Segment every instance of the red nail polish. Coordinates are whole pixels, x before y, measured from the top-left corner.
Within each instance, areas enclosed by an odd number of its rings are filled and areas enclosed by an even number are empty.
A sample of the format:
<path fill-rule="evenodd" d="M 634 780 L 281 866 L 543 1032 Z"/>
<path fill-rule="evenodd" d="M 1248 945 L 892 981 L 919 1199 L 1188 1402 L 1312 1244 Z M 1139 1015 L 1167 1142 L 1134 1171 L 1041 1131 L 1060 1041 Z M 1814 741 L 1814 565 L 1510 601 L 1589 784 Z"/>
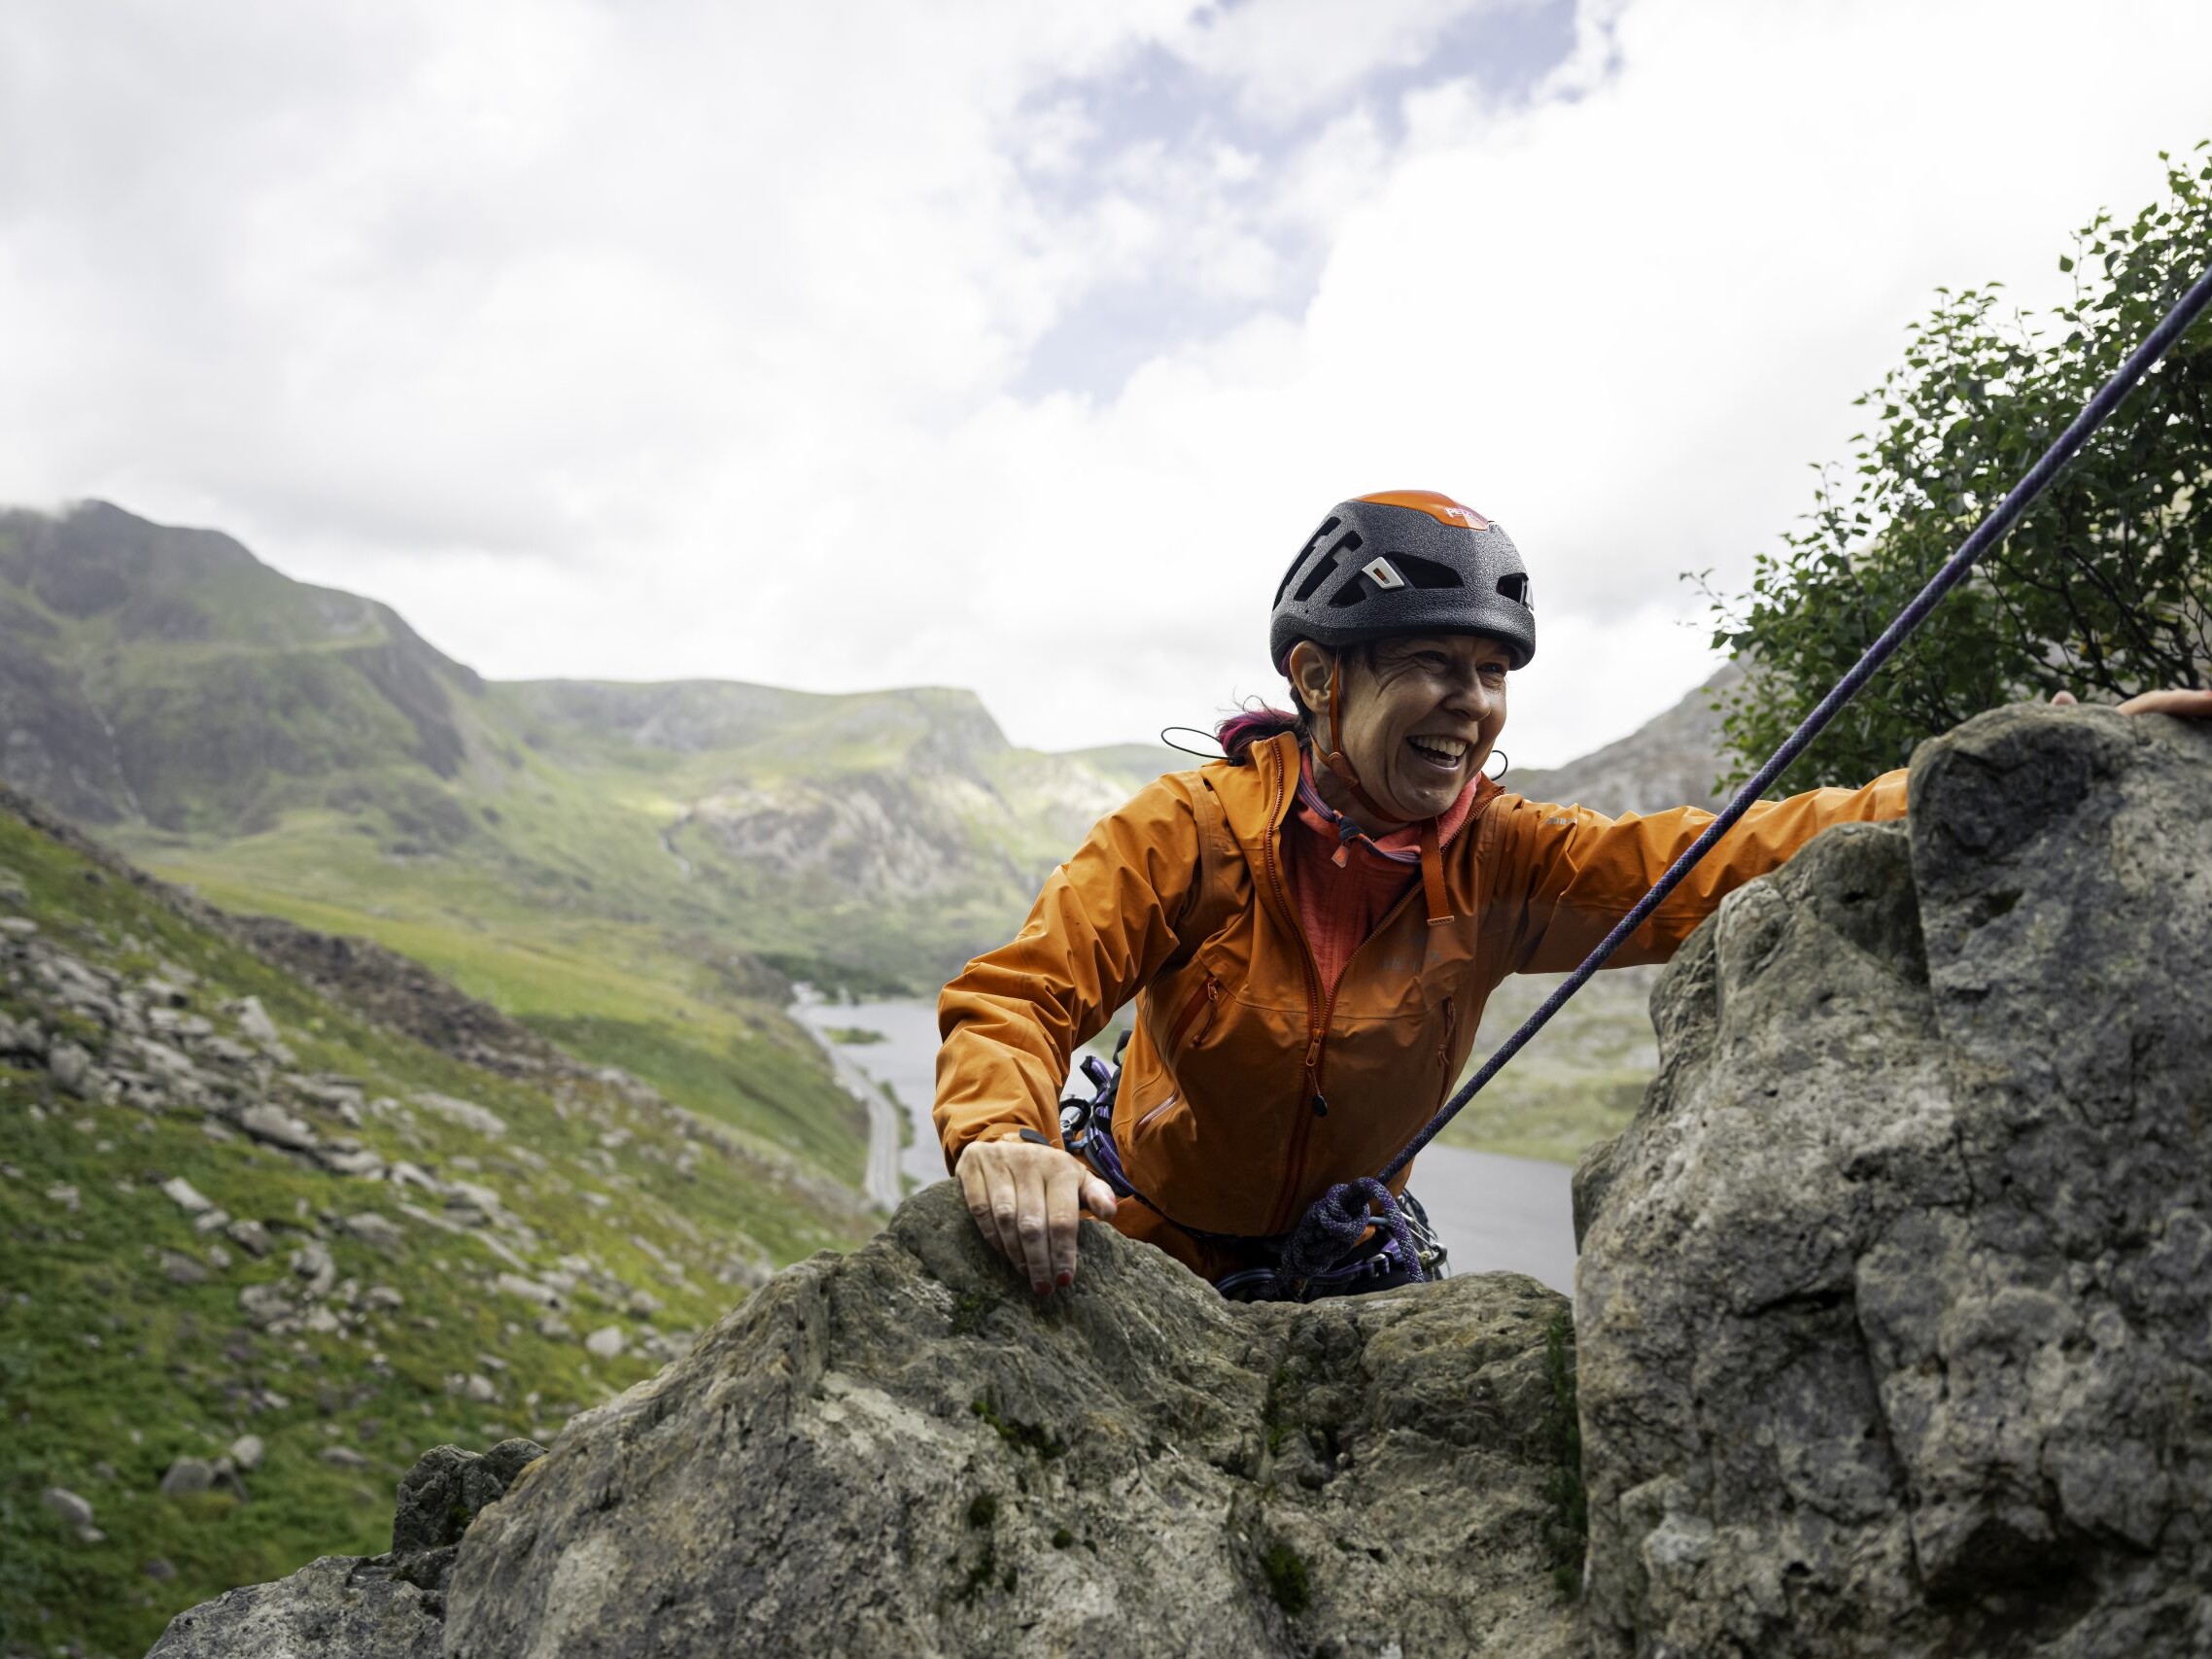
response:
<path fill-rule="evenodd" d="M 1073 1279 L 1072 1272 L 1061 1272 L 1057 1278 L 1057 1283 L 1060 1288 L 1064 1289 L 1072 1287 Z"/>

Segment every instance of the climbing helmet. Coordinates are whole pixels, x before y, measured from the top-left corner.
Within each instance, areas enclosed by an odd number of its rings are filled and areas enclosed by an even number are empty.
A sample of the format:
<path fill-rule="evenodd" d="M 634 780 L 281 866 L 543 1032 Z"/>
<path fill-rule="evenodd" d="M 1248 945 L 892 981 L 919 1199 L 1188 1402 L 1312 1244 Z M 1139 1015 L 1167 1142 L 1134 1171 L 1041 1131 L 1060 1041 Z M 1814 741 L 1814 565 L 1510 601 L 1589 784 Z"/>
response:
<path fill-rule="evenodd" d="M 1528 571 L 1512 541 L 1496 522 L 1435 491 L 1388 491 L 1345 501 L 1332 507 L 1294 560 L 1276 591 L 1270 620 L 1269 658 L 1280 667 L 1301 638 L 1333 648 L 1403 634 L 1483 634 L 1505 641 L 1517 670 L 1533 658 L 1535 634 Z"/>

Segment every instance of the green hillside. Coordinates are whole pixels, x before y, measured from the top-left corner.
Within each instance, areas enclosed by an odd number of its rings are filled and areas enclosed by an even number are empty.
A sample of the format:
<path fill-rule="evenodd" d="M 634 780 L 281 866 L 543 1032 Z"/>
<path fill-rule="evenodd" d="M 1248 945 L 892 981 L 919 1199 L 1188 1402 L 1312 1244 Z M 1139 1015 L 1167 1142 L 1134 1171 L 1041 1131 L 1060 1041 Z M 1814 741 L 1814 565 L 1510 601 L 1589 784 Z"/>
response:
<path fill-rule="evenodd" d="M 592 1061 L 632 1070 L 678 1101 L 853 1183 L 860 1174 L 864 1119 L 782 1011 L 794 978 L 860 991 L 924 991 L 1018 919 L 1043 876 L 1094 819 L 1173 756 L 1138 749 L 1054 757 L 1013 748 L 970 693 L 925 689 L 831 698 L 735 683 L 489 683 L 430 646 L 383 605 L 287 579 L 225 536 L 156 526 L 101 502 L 58 516 L 0 512 L 0 776 L 220 905 L 372 938 L 425 963 Z"/>
<path fill-rule="evenodd" d="M 874 1220 L 848 1192 L 675 1110 L 645 1089 L 549 1057 L 527 1039 L 499 1071 L 462 1062 L 315 992 L 237 943 L 235 928 L 32 825 L 12 796 L 0 806 L 0 1652 L 140 1654 L 173 1612 L 228 1587 L 287 1573 L 316 1554 L 381 1549 L 394 1481 L 423 1446 L 445 1438 L 480 1450 L 514 1433 L 548 1439 L 568 1415 L 649 1374 L 776 1263 L 864 1237 Z M 472 1030 L 504 1023 L 481 1010 Z"/>
<path fill-rule="evenodd" d="M 1647 1006 L 1660 969 L 1635 966 L 1599 973 L 1443 1132 L 1444 1141 L 1483 1151 L 1573 1164 L 1591 1144 L 1626 1129 L 1658 1067 L 1656 1040 Z M 1566 979 L 1567 975 L 1510 976 L 1496 988 L 1484 1012 L 1462 1082 Z"/>

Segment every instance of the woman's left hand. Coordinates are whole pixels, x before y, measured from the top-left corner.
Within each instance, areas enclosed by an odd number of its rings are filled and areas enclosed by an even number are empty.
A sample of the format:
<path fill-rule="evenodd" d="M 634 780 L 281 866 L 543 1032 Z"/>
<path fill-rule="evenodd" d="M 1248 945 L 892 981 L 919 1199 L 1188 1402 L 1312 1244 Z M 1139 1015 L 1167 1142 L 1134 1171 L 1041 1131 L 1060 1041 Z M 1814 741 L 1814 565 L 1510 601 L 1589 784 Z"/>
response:
<path fill-rule="evenodd" d="M 2164 713 L 2188 718 L 2212 719 L 2212 690 L 2173 688 L 2147 692 L 2126 700 L 2118 706 L 2119 711 L 2126 714 Z M 2071 693 L 2062 691 L 2052 698 L 2054 706 L 2074 706 L 2078 701 Z"/>

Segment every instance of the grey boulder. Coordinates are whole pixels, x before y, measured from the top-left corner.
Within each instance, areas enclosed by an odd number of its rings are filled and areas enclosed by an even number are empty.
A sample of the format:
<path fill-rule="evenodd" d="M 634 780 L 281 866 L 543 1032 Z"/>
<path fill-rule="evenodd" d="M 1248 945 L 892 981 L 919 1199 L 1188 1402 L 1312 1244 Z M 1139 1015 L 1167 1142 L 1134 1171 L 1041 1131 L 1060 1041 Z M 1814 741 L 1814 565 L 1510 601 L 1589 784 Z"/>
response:
<path fill-rule="evenodd" d="M 1915 757 L 1910 824 L 1831 830 L 1774 878 L 1738 891 L 1676 957 L 1654 995 L 1663 1069 L 1631 1129 L 1581 1174 L 1580 1397 L 1590 1497 L 1589 1607 L 1598 1653 L 2013 1654 L 2073 1659 L 2212 1652 L 2212 730 L 2169 718 L 2018 708 L 1972 720 Z"/>
<path fill-rule="evenodd" d="M 1502 1274 L 1309 1307 L 1233 1305 L 1163 1255 L 1087 1223 L 1075 1291 L 1041 1303 L 982 1242 L 950 1184 L 916 1194 L 873 1242 L 850 1257 L 820 1256 L 779 1275 L 657 1377 L 571 1424 L 554 1450 L 466 1536 L 450 1582 L 446 1652 L 455 1659 L 619 1654 L 679 1659 L 753 1651 L 853 1655 L 1466 1653 L 1563 1655 L 1574 1650 L 1572 1604 L 1556 1588 L 1564 1426 L 1546 1334 L 1564 1328 L 1564 1300 L 1530 1278 Z"/>
<path fill-rule="evenodd" d="M 441 1659 L 443 1629 L 432 1595 L 392 1575 L 389 1558 L 322 1557 L 283 1580 L 236 1589 L 175 1616 L 147 1659 Z"/>
<path fill-rule="evenodd" d="M 470 1524 L 543 1449 L 531 1441 L 513 1438 L 481 1455 L 443 1445 L 426 1454 L 400 1481 L 392 1552 L 378 1557 L 323 1557 L 282 1580 L 237 1589 L 175 1616 L 147 1659 L 438 1659 L 443 1651 L 443 1591 L 457 1542 Z"/>

